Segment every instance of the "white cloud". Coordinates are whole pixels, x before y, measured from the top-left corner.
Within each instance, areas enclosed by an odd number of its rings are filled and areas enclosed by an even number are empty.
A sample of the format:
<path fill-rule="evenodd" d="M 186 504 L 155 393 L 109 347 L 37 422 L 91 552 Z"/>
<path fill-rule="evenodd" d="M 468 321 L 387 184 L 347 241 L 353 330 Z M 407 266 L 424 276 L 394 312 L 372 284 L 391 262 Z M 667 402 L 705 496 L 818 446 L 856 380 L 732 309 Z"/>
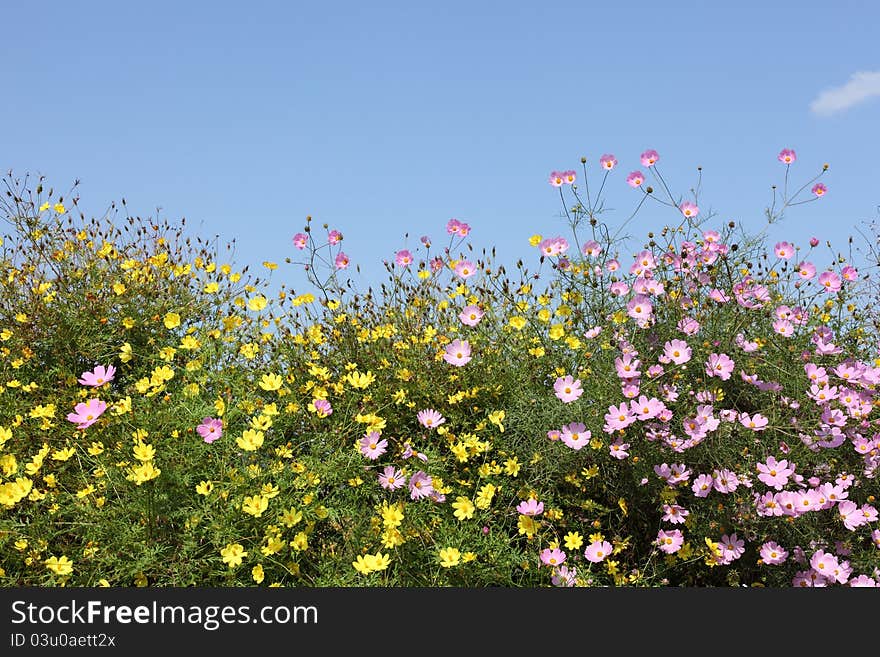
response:
<path fill-rule="evenodd" d="M 827 116 L 847 109 L 874 96 L 880 96 L 880 71 L 864 71 L 854 73 L 844 85 L 824 90 L 811 102 L 810 107 L 813 113 L 820 115 Z"/>

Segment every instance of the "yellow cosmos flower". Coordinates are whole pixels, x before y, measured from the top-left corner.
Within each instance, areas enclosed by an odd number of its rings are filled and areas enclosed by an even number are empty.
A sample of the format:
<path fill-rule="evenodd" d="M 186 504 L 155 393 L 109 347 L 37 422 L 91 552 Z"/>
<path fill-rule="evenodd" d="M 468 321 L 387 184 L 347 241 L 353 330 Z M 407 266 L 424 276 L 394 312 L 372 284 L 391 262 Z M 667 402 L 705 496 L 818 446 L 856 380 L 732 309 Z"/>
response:
<path fill-rule="evenodd" d="M 230 544 L 220 550 L 220 552 L 223 562 L 228 564 L 230 568 L 234 568 L 240 565 L 248 553 L 241 544 L 236 543 L 234 544 Z"/>
<path fill-rule="evenodd" d="M 447 547 L 439 550 L 440 565 L 445 568 L 450 568 L 459 564 L 461 559 L 461 553 L 456 547 Z"/>
<path fill-rule="evenodd" d="M 60 576 L 65 576 L 71 574 L 73 571 L 73 562 L 69 560 L 67 556 L 56 557 L 53 555 L 45 560 L 44 563 L 47 569 Z"/>

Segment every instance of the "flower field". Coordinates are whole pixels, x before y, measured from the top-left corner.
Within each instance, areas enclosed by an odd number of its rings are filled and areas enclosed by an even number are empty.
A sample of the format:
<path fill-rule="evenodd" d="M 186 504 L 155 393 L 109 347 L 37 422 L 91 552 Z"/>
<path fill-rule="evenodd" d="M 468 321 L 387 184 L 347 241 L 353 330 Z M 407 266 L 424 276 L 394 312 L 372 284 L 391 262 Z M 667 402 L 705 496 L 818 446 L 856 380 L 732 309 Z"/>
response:
<path fill-rule="evenodd" d="M 5 586 L 633 586 L 877 586 L 880 582 L 878 332 L 872 267 L 825 241 L 767 243 L 763 231 L 701 213 L 699 195 L 675 196 L 659 171 L 659 153 L 642 153 L 642 169 L 621 177 L 613 154 L 549 176 L 549 193 L 558 196 L 567 232 L 538 227 L 515 267 L 500 266 L 475 225 L 456 219 L 436 223 L 436 236 L 388 253 L 386 282 L 362 292 L 351 283 L 343 230 L 311 221 L 291 237 L 288 263 L 264 262 L 260 273 L 235 269 L 231 249 L 186 233 L 186 225 L 131 217 L 122 204 L 99 220 L 80 216 L 76 195 L 59 195 L 41 180 L 5 178 L 0 310 L 0 581 Z M 778 156 L 783 177 L 763 224 L 829 193 L 818 175 L 789 193 L 797 154 L 786 148 Z M 624 178 L 638 204 L 630 218 L 607 220 L 602 191 Z M 633 239 L 625 234 L 630 219 L 647 206 L 661 219 L 651 232 Z M 271 288 L 286 269 L 305 271 L 311 289 Z"/>

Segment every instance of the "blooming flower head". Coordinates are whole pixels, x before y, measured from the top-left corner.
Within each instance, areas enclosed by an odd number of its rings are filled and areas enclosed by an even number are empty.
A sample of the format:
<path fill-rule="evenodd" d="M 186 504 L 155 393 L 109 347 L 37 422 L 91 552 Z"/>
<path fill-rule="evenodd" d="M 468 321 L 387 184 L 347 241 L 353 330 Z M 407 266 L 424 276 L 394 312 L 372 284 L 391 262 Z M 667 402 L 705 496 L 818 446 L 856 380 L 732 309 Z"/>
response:
<path fill-rule="evenodd" d="M 664 350 L 660 361 L 666 363 L 671 362 L 677 365 L 685 364 L 691 359 L 692 353 L 692 349 L 684 340 L 674 339 L 664 343 Z"/>
<path fill-rule="evenodd" d="M 330 245 L 334 245 L 341 241 L 342 241 L 343 237 L 342 233 L 337 230 L 330 230 L 328 234 L 328 242 Z"/>
<path fill-rule="evenodd" d="M 408 267 L 413 261 L 413 257 L 409 250 L 404 249 L 399 251 L 395 255 L 395 261 L 397 265 L 403 267 Z"/>
<path fill-rule="evenodd" d="M 794 245 L 788 242 L 783 241 L 775 244 L 774 248 L 774 252 L 777 257 L 781 259 L 787 260 L 794 256 L 795 250 Z"/>
<path fill-rule="evenodd" d="M 442 358 L 448 363 L 460 367 L 468 363 L 471 359 L 471 348 L 469 342 L 465 340 L 456 339 L 447 345 Z"/>
<path fill-rule="evenodd" d="M 540 558 L 542 563 L 551 567 L 554 567 L 562 564 L 566 558 L 566 554 L 557 548 L 555 549 L 545 548 L 540 554 Z"/>
<path fill-rule="evenodd" d="M 648 167 L 653 166 L 659 159 L 659 155 L 657 151 L 652 149 L 648 149 L 642 153 L 640 157 L 642 165 Z"/>
<path fill-rule="evenodd" d="M 358 441 L 358 448 L 362 455 L 371 460 L 375 460 L 387 451 L 387 439 L 381 439 L 379 433 L 374 431 L 367 434 Z"/>
<path fill-rule="evenodd" d="M 684 217 L 688 218 L 692 218 L 697 216 L 699 212 L 699 209 L 697 205 L 689 201 L 685 201 L 680 205 L 680 210 Z"/>
<path fill-rule="evenodd" d="M 582 395 L 583 391 L 580 380 L 569 375 L 557 378 L 554 387 L 555 394 L 559 399 L 565 403 L 570 403 L 576 400 Z"/>
<path fill-rule="evenodd" d="M 827 292 L 837 292 L 841 287 L 842 283 L 840 278 L 834 271 L 826 271 L 819 275 L 818 280 L 819 284 L 823 286 Z"/>
<path fill-rule="evenodd" d="M 542 240 L 539 244 L 538 247 L 543 255 L 549 257 L 561 255 L 567 251 L 569 247 L 568 241 L 561 237 L 555 237 Z"/>
<path fill-rule="evenodd" d="M 678 528 L 670 531 L 660 530 L 656 540 L 658 546 L 660 550 L 667 554 L 672 554 L 680 550 L 684 541 L 683 533 Z"/>
<path fill-rule="evenodd" d="M 519 514 L 527 516 L 536 516 L 542 514 L 544 509 L 544 504 L 533 498 L 529 498 L 528 500 L 522 501 L 517 505 L 516 509 Z"/>
<path fill-rule="evenodd" d="M 588 444 L 591 438 L 591 432 L 587 430 L 584 424 L 577 422 L 573 422 L 562 427 L 560 434 L 560 440 L 569 447 L 577 451 L 587 444 Z"/>
<path fill-rule="evenodd" d="M 573 170 L 567 170 L 561 173 L 565 183 L 571 185 L 576 181 L 576 172 Z"/>
<path fill-rule="evenodd" d="M 448 234 L 452 235 L 456 235 L 460 237 L 464 237 L 468 235 L 470 231 L 470 226 L 453 218 L 448 221 L 446 228 Z"/>
<path fill-rule="evenodd" d="M 790 468 L 787 460 L 777 461 L 773 456 L 769 456 L 764 463 L 758 463 L 756 467 L 759 473 L 758 478 L 761 482 L 778 490 L 782 490 L 787 483 L 792 474 L 794 474 L 794 469 Z"/>
<path fill-rule="evenodd" d="M 705 370 L 707 375 L 713 377 L 718 377 L 724 380 L 728 380 L 734 368 L 734 362 L 730 357 L 723 353 L 721 354 L 711 353 L 705 365 Z"/>
<path fill-rule="evenodd" d="M 778 156 L 778 160 L 783 163 L 789 165 L 796 161 L 796 155 L 794 150 L 785 148 L 779 152 Z"/>
<path fill-rule="evenodd" d="M 200 425 L 197 426 L 196 430 L 206 443 L 210 444 L 222 436 L 223 423 L 221 419 L 217 419 L 210 417 L 205 417 Z"/>
<path fill-rule="evenodd" d="M 605 154 L 600 157 L 599 162 L 602 167 L 608 171 L 612 170 L 617 164 L 617 160 L 613 154 Z"/>
<path fill-rule="evenodd" d="M 821 183 L 816 183 L 811 190 L 813 194 L 817 197 L 822 197 L 827 191 L 827 186 Z"/>
<path fill-rule="evenodd" d="M 348 267 L 350 263 L 350 259 L 344 252 L 340 252 L 335 258 L 335 265 L 337 269 L 344 269 Z"/>
<path fill-rule="evenodd" d="M 640 171 L 633 171 L 628 175 L 626 179 L 626 183 L 633 188 L 637 188 L 643 184 L 644 180 L 644 174 Z"/>
<path fill-rule="evenodd" d="M 598 256 L 602 251 L 602 247 L 597 241 L 593 240 L 589 240 L 585 242 L 582 248 L 582 252 L 587 256 L 594 257 Z"/>
<path fill-rule="evenodd" d="M 458 316 L 462 323 L 472 327 L 477 325 L 485 314 L 477 305 L 467 305 Z"/>
<path fill-rule="evenodd" d="M 78 380 L 80 384 L 93 387 L 97 387 L 113 380 L 116 370 L 114 366 L 110 365 L 105 368 L 103 365 L 97 365 L 93 371 L 89 372 L 84 372 Z"/>
<path fill-rule="evenodd" d="M 93 397 L 86 402 L 81 402 L 75 405 L 74 412 L 67 414 L 67 420 L 76 424 L 78 429 L 84 429 L 95 423 L 100 416 L 107 409 L 107 404 L 101 400 Z"/>
<path fill-rule="evenodd" d="M 593 541 L 586 549 L 584 553 L 585 558 L 589 561 L 595 563 L 601 562 L 612 553 L 613 547 L 608 541 L 602 540 L 600 541 Z"/>
<path fill-rule="evenodd" d="M 574 566 L 570 568 L 564 565 L 554 570 L 551 579 L 552 585 L 559 587 L 574 587 L 576 583 L 577 570 Z"/>
<path fill-rule="evenodd" d="M 293 236 L 293 244 L 297 249 L 302 250 L 306 247 L 308 240 L 308 236 L 303 233 L 298 233 Z"/>
<path fill-rule="evenodd" d="M 562 172 L 556 171 L 552 171 L 549 177 L 549 181 L 552 186 L 557 187 L 561 187 L 565 182 L 565 178 Z"/>
<path fill-rule="evenodd" d="M 410 495 L 411 499 L 416 500 L 431 496 L 434 491 L 432 478 L 428 474 L 423 471 L 419 470 L 410 477 L 409 484 Z"/>
<path fill-rule="evenodd" d="M 784 562 L 787 558 L 789 554 L 786 550 L 773 541 L 768 541 L 761 546 L 759 552 L 762 562 L 767 565 L 778 565 Z"/>
<path fill-rule="evenodd" d="M 459 276 L 464 279 L 468 278 L 476 273 L 476 268 L 474 264 L 469 261 L 465 260 L 457 263 L 454 269 L 455 273 Z"/>
<path fill-rule="evenodd" d="M 440 413 L 433 409 L 424 409 L 417 414 L 418 422 L 423 426 L 429 429 L 435 428 L 445 422 L 445 418 Z"/>
<path fill-rule="evenodd" d="M 395 490 L 406 485 L 406 478 L 401 471 L 393 466 L 386 466 L 383 471 L 378 476 L 379 483 L 382 488 L 388 490 Z"/>
<path fill-rule="evenodd" d="M 320 417 L 326 417 L 332 414 L 333 412 L 332 406 L 328 400 L 320 399 L 316 399 L 311 402 L 311 406 L 314 408 L 314 412 Z"/>

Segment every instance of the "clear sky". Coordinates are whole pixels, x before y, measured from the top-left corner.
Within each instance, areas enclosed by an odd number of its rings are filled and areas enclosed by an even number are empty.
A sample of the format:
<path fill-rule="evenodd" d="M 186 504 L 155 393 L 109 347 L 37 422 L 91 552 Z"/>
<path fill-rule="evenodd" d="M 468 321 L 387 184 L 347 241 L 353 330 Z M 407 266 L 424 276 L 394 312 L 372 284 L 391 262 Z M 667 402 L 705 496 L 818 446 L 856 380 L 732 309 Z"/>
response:
<path fill-rule="evenodd" d="M 281 262 L 273 277 L 305 291 L 301 274 L 282 260 L 295 253 L 290 240 L 309 214 L 343 232 L 345 250 L 364 270 L 361 287 L 381 279 L 381 262 L 427 233 L 438 242 L 450 217 L 470 223 L 474 246 L 496 247 L 502 260 L 538 259 L 526 240 L 534 233 L 564 234 L 557 192 L 546 183 L 550 170 L 575 168 L 585 155 L 596 181 L 600 155 L 613 152 L 620 162 L 608 181 L 608 221 L 614 226 L 630 214 L 639 196 L 623 182 L 645 148 L 657 149 L 665 178 L 683 194 L 694 184 L 696 166 L 703 166 L 701 208 L 761 229 L 772 183 L 781 183 L 784 168 L 775 158 L 783 146 L 797 150 L 793 181 L 807 180 L 828 162 L 826 197 L 795 209 L 770 235 L 803 243 L 813 234 L 841 245 L 863 219 L 876 218 L 880 195 L 880 56 L 877 49 L 880 3 L 875 0 L 692 2 L 603 1 L 285 2 L 4 2 L 0 57 L 4 83 L 0 114 L 0 168 L 42 174 L 59 190 L 80 178 L 83 207 L 96 215 L 124 196 L 133 214 L 184 217 L 195 232 L 238 241 L 237 263 Z M 638 237 L 674 218 L 660 206 L 641 212 L 631 227 Z"/>

